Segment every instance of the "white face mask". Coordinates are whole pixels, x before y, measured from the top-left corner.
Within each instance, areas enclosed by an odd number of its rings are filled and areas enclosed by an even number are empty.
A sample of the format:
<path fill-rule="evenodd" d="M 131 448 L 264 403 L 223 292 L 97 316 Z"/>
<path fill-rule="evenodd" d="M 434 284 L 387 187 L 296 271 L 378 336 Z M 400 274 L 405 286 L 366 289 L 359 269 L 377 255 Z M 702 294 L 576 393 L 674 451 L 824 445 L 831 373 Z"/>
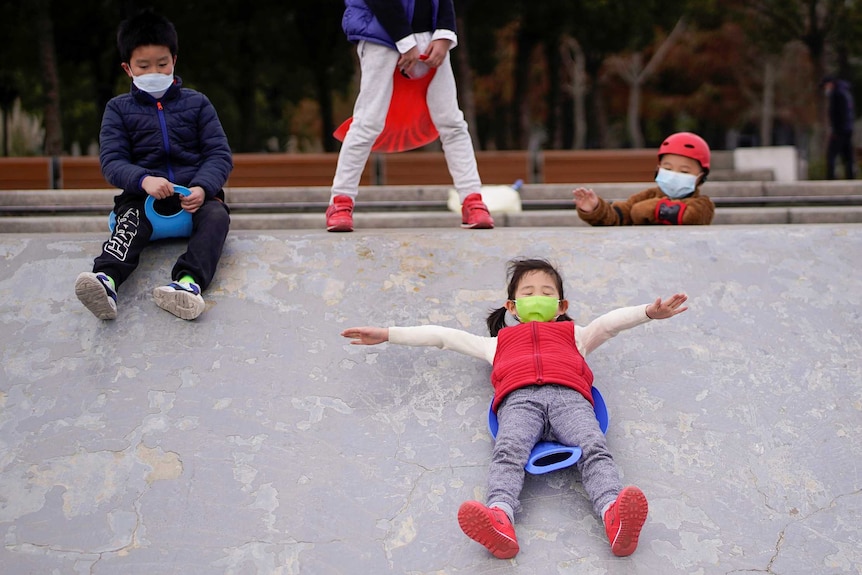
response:
<path fill-rule="evenodd" d="M 165 93 L 174 82 L 174 74 L 149 73 L 138 76 L 133 76 L 133 82 L 139 89 L 152 95 L 159 97 Z"/>
<path fill-rule="evenodd" d="M 672 198 L 682 198 L 695 192 L 698 176 L 669 170 L 660 167 L 655 180 L 662 192 Z"/>

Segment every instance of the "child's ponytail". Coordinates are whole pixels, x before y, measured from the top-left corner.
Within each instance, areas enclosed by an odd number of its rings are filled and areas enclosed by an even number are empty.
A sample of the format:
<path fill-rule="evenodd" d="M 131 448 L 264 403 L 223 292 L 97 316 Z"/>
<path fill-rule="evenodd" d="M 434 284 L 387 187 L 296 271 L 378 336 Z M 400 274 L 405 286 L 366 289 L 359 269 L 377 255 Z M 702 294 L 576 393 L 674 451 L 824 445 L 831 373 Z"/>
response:
<path fill-rule="evenodd" d="M 506 326 L 505 318 L 507 311 L 506 307 L 501 307 L 492 311 L 487 318 L 487 325 L 491 336 L 496 337 L 499 331 Z"/>

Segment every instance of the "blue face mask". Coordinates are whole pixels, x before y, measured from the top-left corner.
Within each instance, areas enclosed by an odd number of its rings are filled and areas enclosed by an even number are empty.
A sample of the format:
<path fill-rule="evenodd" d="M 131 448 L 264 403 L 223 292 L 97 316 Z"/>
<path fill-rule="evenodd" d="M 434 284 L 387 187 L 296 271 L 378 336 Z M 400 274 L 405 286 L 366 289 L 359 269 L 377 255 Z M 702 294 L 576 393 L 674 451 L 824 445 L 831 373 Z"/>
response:
<path fill-rule="evenodd" d="M 698 175 L 682 173 L 660 168 L 655 180 L 662 192 L 671 198 L 683 198 L 695 192 Z"/>

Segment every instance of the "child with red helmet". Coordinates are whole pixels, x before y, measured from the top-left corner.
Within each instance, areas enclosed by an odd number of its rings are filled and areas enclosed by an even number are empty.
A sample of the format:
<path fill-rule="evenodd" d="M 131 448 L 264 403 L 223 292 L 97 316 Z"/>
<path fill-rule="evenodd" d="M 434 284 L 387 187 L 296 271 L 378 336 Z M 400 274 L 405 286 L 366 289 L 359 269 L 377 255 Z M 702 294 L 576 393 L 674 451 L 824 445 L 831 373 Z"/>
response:
<path fill-rule="evenodd" d="M 706 142 L 698 135 L 688 132 L 679 132 L 667 137 L 658 150 L 658 164 L 655 180 L 658 185 L 633 195 L 626 200 L 610 203 L 596 195 L 593 190 L 580 187 L 573 191 L 574 199 L 580 219 L 594 226 L 636 225 L 651 224 L 688 225 L 709 225 L 713 219 L 715 207 L 710 198 L 700 193 L 699 186 L 705 181 L 710 169 L 710 151 Z"/>

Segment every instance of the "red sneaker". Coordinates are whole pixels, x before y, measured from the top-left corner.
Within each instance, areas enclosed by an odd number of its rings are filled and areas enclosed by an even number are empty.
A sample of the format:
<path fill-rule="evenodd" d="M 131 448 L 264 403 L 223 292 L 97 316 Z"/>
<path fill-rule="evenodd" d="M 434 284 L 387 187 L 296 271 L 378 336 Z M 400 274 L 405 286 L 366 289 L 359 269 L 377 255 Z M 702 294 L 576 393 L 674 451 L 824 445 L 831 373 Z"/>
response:
<path fill-rule="evenodd" d="M 354 203 L 350 197 L 343 195 L 338 195 L 333 198 L 333 202 L 328 208 L 326 212 L 326 229 L 330 232 L 353 232 L 353 223 L 352 214 Z"/>
<path fill-rule="evenodd" d="M 640 532 L 645 522 L 648 511 L 648 503 L 646 497 L 640 489 L 634 486 L 630 486 L 623 489 L 605 513 L 604 520 L 607 535 L 614 555 L 622 557 L 631 555 L 636 549 Z"/>
<path fill-rule="evenodd" d="M 492 229 L 494 226 L 494 222 L 490 214 L 479 193 L 472 193 L 467 196 L 464 201 L 462 207 L 462 227 L 472 229 Z"/>
<path fill-rule="evenodd" d="M 505 512 L 498 508 L 490 508 L 476 501 L 468 501 L 461 505 L 458 512 L 458 521 L 462 530 L 466 535 L 484 546 L 496 557 L 502 559 L 512 558 L 519 552 L 519 548 L 514 529 Z"/>

